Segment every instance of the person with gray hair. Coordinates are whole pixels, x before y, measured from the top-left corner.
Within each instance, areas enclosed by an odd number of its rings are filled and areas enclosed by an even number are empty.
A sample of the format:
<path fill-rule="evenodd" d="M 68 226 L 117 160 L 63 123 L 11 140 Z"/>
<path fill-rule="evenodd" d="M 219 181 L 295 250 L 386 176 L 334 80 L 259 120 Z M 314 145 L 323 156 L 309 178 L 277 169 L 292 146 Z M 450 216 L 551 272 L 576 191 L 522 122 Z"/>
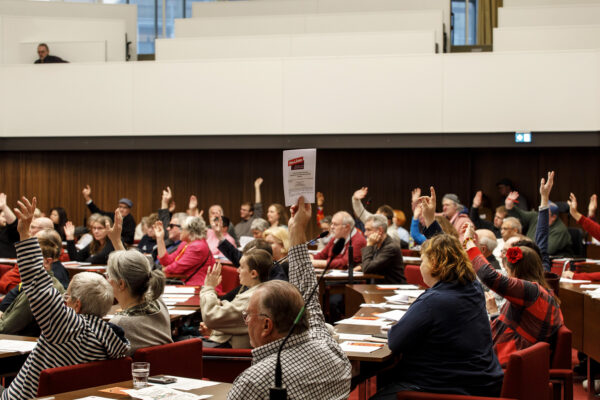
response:
<path fill-rule="evenodd" d="M 510 238 L 517 235 L 522 233 L 522 226 L 520 222 L 517 218 L 513 217 L 506 217 L 503 221 L 501 228 L 501 233 L 503 241 L 506 242 Z"/>
<path fill-rule="evenodd" d="M 442 200 L 443 214 L 450 222 L 454 227 L 459 234 L 459 240 L 462 241 L 463 237 L 461 230 L 462 226 L 466 223 L 472 223 L 471 219 L 469 218 L 468 214 L 464 213 L 465 207 L 461 204 L 460 200 L 456 194 L 448 193 L 444 195 Z"/>
<path fill-rule="evenodd" d="M 270 224 L 265 219 L 261 218 L 256 218 L 252 221 L 251 226 L 251 228 L 250 228 L 252 235 L 255 239 L 262 238 L 263 236 L 263 232 L 267 229 L 269 228 Z"/>
<path fill-rule="evenodd" d="M 362 263 L 361 268 L 364 273 L 369 273 L 383 275 L 384 279 L 376 281 L 378 283 L 401 284 L 406 283 L 402 254 L 400 244 L 387 235 L 387 217 L 375 214 L 368 217 L 365 224 L 365 234 L 367 238 L 367 245 L 361 249 Z"/>
<path fill-rule="evenodd" d="M 129 342 L 123 335 L 122 328 L 106 323 L 102 318 L 112 306 L 113 293 L 109 283 L 99 274 L 84 272 L 76 275 L 72 280 L 64 297 L 52 285 L 52 280 L 43 267 L 43 258 L 37 238 L 30 236 L 29 229 L 37 201 L 34 197 L 32 202 L 23 197 L 16 212 L 18 219 L 18 229 L 21 241 L 16 244 L 18 262 L 24 291 L 27 295 L 32 312 L 41 329 L 41 335 L 36 345 L 18 374 L 9 387 L 2 392 L 0 400 L 36 398 L 40 374 L 43 369 L 67 366 L 110 358 L 123 357 L 129 349 Z"/>
<path fill-rule="evenodd" d="M 316 268 L 322 268 L 326 266 L 328 260 L 331 256 L 331 252 L 335 243 L 341 239 L 345 239 L 345 244 L 344 248 L 340 254 L 333 258 L 331 265 L 331 269 L 341 269 L 348 268 L 348 254 L 347 250 L 350 240 L 352 241 L 353 251 L 353 258 L 356 266 L 362 262 L 361 253 L 362 248 L 366 245 L 366 241 L 361 232 L 356 229 L 354 220 L 348 212 L 344 211 L 340 211 L 333 215 L 331 226 L 331 231 L 333 235 L 333 240 L 330 240 L 326 247 L 313 257 L 313 266 Z"/>
<path fill-rule="evenodd" d="M 185 276 L 183 282 L 187 285 L 203 286 L 208 267 L 214 265 L 214 259 L 210 251 L 206 238 L 206 225 L 201 217 L 187 217 L 181 225 L 181 242 L 174 252 L 168 253 L 166 248 L 164 239 L 165 233 L 162 222 L 158 221 L 154 226 L 157 241 L 158 259 L 163 268 L 163 272 L 168 275 L 171 274 L 179 276 Z"/>
<path fill-rule="evenodd" d="M 160 297 L 164 291 L 165 281 L 164 273 L 160 270 L 152 270 L 147 258 L 137 251 L 132 249 L 115 251 L 109 256 L 107 270 L 107 279 L 113 289 L 114 295 L 121 309 L 110 321 L 124 329 L 125 335 L 132 345 L 128 355 L 131 355 L 139 348 L 172 343 L 170 320 L 168 309 Z"/>
<path fill-rule="evenodd" d="M 495 235 L 491 230 L 485 229 L 479 229 L 475 231 L 478 238 L 478 247 L 483 255 L 493 268 L 497 270 L 501 269 L 500 263 L 496 258 L 493 253 L 496 248 L 498 244 Z"/>

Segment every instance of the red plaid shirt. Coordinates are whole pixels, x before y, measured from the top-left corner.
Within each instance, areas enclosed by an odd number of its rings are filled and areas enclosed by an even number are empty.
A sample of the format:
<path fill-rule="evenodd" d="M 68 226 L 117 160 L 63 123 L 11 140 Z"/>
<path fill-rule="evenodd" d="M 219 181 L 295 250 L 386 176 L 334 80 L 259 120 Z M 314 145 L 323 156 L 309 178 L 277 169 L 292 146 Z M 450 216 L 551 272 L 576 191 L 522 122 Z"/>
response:
<path fill-rule="evenodd" d="M 558 330 L 563 324 L 563 318 L 558 304 L 553 296 L 544 288 L 537 283 L 515 278 L 506 277 L 494 269 L 476 247 L 468 251 L 473 267 L 479 278 L 485 285 L 495 292 L 504 297 L 507 301 L 500 311 L 499 317 L 494 320 L 491 325 L 493 341 L 497 356 L 501 365 L 506 364 L 511 353 L 530 346 L 540 341 L 551 342 Z"/>

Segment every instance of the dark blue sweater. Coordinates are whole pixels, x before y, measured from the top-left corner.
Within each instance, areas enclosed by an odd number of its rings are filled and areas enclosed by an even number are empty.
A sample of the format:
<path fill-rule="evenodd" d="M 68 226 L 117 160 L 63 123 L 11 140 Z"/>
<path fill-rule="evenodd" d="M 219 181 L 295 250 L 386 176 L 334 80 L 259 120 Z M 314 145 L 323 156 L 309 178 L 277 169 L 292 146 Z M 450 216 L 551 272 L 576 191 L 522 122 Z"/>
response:
<path fill-rule="evenodd" d="M 392 327 L 388 335 L 390 349 L 395 353 L 402 354 L 402 359 L 397 366 L 397 380 L 419 386 L 426 392 L 449 393 L 484 396 L 499 396 L 502 383 L 503 372 L 494 352 L 490 326 L 486 313 L 484 293 L 479 282 L 475 281 L 466 285 L 455 282 L 439 282 L 419 297 L 411 306 L 399 322 Z"/>

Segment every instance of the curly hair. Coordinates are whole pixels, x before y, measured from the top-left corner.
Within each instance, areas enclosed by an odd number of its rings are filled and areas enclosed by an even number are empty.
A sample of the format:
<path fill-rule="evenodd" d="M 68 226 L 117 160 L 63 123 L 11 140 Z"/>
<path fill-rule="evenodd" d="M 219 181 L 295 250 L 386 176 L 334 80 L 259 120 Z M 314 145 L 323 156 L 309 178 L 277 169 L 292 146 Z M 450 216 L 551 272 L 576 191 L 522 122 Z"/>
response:
<path fill-rule="evenodd" d="M 476 275 L 467 254 L 456 237 L 448 234 L 441 234 L 433 237 L 425 242 L 421 253 L 422 257 L 427 257 L 431 265 L 431 276 L 443 282 L 453 282 L 457 281 L 463 285 L 475 281 Z"/>

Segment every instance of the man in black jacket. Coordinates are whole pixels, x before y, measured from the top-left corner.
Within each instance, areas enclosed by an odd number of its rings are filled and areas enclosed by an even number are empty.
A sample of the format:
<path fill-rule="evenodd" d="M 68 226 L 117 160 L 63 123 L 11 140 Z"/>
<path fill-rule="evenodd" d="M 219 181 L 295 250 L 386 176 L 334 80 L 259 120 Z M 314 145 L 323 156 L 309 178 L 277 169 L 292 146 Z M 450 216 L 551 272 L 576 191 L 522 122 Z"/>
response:
<path fill-rule="evenodd" d="M 38 46 L 37 51 L 39 59 L 34 62 L 35 64 L 48 63 L 68 63 L 68 61 L 64 60 L 59 57 L 55 56 L 49 54 L 49 49 L 46 43 L 40 43 Z"/>
<path fill-rule="evenodd" d="M 385 278 L 377 283 L 402 284 L 407 282 L 404 273 L 404 268 L 400 244 L 387 235 L 387 220 L 385 216 L 376 214 L 368 217 L 365 224 L 365 235 L 367 238 L 367 245 L 361 249 L 362 261 L 362 272 L 383 275 Z"/>
<path fill-rule="evenodd" d="M 136 225 L 135 218 L 130 214 L 133 203 L 129 198 L 123 198 L 119 200 L 118 209 L 123 219 L 123 226 L 121 235 L 123 242 L 129 245 L 133 244 Z M 99 209 L 93 202 L 91 195 L 91 189 L 89 185 L 87 185 L 82 191 L 84 198 L 89 209 L 93 213 L 98 213 L 110 217 L 114 222 L 114 212 L 109 212 Z"/>

